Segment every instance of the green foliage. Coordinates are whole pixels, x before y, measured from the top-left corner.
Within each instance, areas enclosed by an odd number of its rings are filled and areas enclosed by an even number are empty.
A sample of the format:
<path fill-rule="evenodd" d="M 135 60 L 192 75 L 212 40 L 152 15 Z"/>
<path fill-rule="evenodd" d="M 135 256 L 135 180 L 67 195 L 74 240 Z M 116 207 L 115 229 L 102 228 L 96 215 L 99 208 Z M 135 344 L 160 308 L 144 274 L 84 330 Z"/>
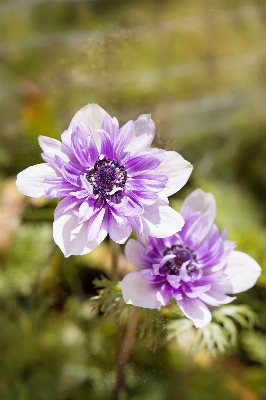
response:
<path fill-rule="evenodd" d="M 161 310 L 154 310 L 146 309 L 142 311 L 144 315 L 143 315 L 138 328 L 138 337 L 143 345 L 148 347 L 154 352 L 160 347 L 165 345 L 166 341 L 166 333 L 167 321 Z"/>
<path fill-rule="evenodd" d="M 95 279 L 94 282 L 95 287 L 100 289 L 98 295 L 93 297 L 90 299 L 92 307 L 97 309 L 105 315 L 111 314 L 121 317 L 124 311 L 128 306 L 124 303 L 121 290 L 121 282 L 113 282 L 106 278 L 102 276 L 101 279 Z"/>
<path fill-rule="evenodd" d="M 216 355 L 218 353 L 224 353 L 230 350 L 237 345 L 238 330 L 238 326 L 247 329 L 251 329 L 258 320 L 256 315 L 249 306 L 243 305 L 230 306 L 224 306 L 219 308 L 212 313 L 213 318 L 211 323 L 201 328 L 197 329 L 193 328 L 193 322 L 187 319 L 181 319 L 168 323 L 168 341 L 174 338 L 178 340 L 181 334 L 183 337 L 182 341 L 186 342 L 189 347 L 192 354 L 206 348 L 211 355 Z"/>
<path fill-rule="evenodd" d="M 242 335 L 242 341 L 244 349 L 245 349 L 249 356 L 252 360 L 265 366 L 266 368 L 266 340 L 265 335 L 259 332 L 244 332 Z"/>
<path fill-rule="evenodd" d="M 12 250 L 7 253 L 2 264 L 2 268 L 0 271 L 0 296 L 9 296 L 13 294 L 17 294 L 30 295 L 33 285 L 36 284 L 39 279 L 43 269 L 47 262 L 51 251 L 52 240 L 51 233 L 51 226 L 47 224 L 43 224 L 36 225 L 30 224 L 21 226 L 15 233 L 12 243 Z"/>

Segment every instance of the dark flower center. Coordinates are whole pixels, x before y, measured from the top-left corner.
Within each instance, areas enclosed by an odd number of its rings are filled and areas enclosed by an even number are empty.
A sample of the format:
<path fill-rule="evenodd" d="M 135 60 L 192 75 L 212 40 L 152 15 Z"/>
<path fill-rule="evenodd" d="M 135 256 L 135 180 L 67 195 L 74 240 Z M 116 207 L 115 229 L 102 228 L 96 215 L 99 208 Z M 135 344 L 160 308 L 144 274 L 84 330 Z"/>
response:
<path fill-rule="evenodd" d="M 194 272 L 197 268 L 195 264 L 196 264 L 196 256 L 193 252 L 193 251 L 188 248 L 181 245 L 172 245 L 171 247 L 166 249 L 164 252 L 164 256 L 167 255 L 175 255 L 175 258 L 170 259 L 165 265 L 175 274 L 179 274 L 180 269 L 184 263 L 188 262 L 187 266 L 186 267 L 188 273 Z"/>
<path fill-rule="evenodd" d="M 104 158 L 97 161 L 92 168 L 91 167 L 86 176 L 87 180 L 90 182 L 94 189 L 94 192 L 99 193 L 105 195 L 109 195 L 116 192 L 117 190 L 121 190 L 125 185 L 127 177 L 127 173 L 123 165 L 120 165 L 112 160 Z"/>

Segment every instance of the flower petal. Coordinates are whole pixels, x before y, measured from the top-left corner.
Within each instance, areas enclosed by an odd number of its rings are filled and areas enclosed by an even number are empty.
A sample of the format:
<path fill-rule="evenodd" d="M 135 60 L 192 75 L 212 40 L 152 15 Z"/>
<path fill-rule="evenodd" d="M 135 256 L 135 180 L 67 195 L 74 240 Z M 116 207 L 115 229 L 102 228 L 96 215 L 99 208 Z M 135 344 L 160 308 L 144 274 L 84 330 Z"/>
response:
<path fill-rule="evenodd" d="M 140 217 L 142 221 L 143 225 L 143 233 L 149 236 L 162 238 L 170 236 L 180 230 L 184 224 L 184 221 L 181 215 L 170 207 L 166 205 L 160 205 L 159 201 L 149 207 L 145 207 L 144 212 Z"/>
<path fill-rule="evenodd" d="M 181 310 L 185 315 L 185 316 L 193 321 L 195 326 L 198 328 L 200 328 L 206 325 L 211 321 L 212 317 L 211 313 L 208 308 L 201 300 L 184 297 L 182 300 L 178 300 L 177 303 Z"/>
<path fill-rule="evenodd" d="M 160 192 L 160 196 L 167 197 L 173 194 L 179 190 L 185 185 L 189 178 L 191 174 L 193 167 L 190 162 L 186 161 L 179 153 L 172 151 L 165 151 L 166 156 L 162 162 L 156 170 L 156 171 L 160 172 L 164 174 L 168 177 L 168 181 L 165 188 Z"/>
<path fill-rule="evenodd" d="M 55 219 L 53 226 L 53 235 L 55 243 L 59 246 L 65 257 L 72 255 L 80 255 L 88 253 L 96 247 L 103 241 L 107 234 L 106 227 L 102 224 L 100 233 L 96 239 L 90 242 L 87 241 L 87 233 L 88 225 L 86 222 L 82 224 L 78 225 L 77 220 L 78 216 L 72 213 L 62 215 L 61 217 Z"/>
<path fill-rule="evenodd" d="M 150 115 L 148 114 L 144 114 L 139 116 L 137 120 L 133 124 L 133 134 L 131 139 L 129 143 L 125 149 L 125 151 L 134 154 L 142 151 L 149 148 L 154 138 L 155 132 L 155 124 Z"/>
<path fill-rule="evenodd" d="M 53 162 L 53 158 L 56 154 L 57 155 L 65 161 L 69 161 L 71 158 L 71 154 L 64 144 L 57 140 L 49 137 L 43 136 L 39 136 L 38 138 L 39 144 L 42 149 L 44 152 L 42 155 L 45 161 L 52 163 Z"/>
<path fill-rule="evenodd" d="M 58 176 L 56 172 L 52 167 L 47 164 L 43 163 L 28 167 L 28 168 L 18 174 L 17 177 L 16 184 L 19 192 L 25 195 L 33 197 L 47 197 L 45 192 L 49 188 L 49 184 L 43 181 L 48 178 L 52 179 Z"/>
<path fill-rule="evenodd" d="M 225 275 L 231 278 L 227 282 L 221 285 L 217 285 L 218 290 L 222 290 L 226 293 L 230 294 L 231 293 L 233 294 L 245 291 L 249 289 L 254 286 L 257 280 L 261 273 L 261 268 L 257 262 L 253 258 L 246 254 L 242 252 L 237 251 L 233 251 L 228 259 L 228 265 L 225 271 Z M 214 287 L 214 285 L 211 286 Z"/>
<path fill-rule="evenodd" d="M 132 231 L 132 227 L 131 226 L 126 218 L 117 214 L 113 211 L 110 209 L 109 217 L 108 230 L 110 238 L 117 243 L 123 244 L 127 240 L 130 235 Z"/>
<path fill-rule="evenodd" d="M 88 125 L 91 131 L 94 138 L 96 144 L 99 149 L 100 145 L 100 139 L 94 130 L 102 128 L 102 123 L 104 119 L 108 114 L 103 108 L 96 104 L 88 104 L 80 109 L 74 116 L 70 124 L 69 128 L 72 128 L 76 126 L 81 122 L 82 122 Z M 72 129 L 68 129 L 63 135 L 70 137 L 72 133 Z"/>
<path fill-rule="evenodd" d="M 87 223 L 87 241 L 90 242 L 94 241 L 98 236 L 100 232 L 102 223 L 105 215 L 106 209 L 103 207 L 94 212 L 94 213 L 91 217 Z"/>
<path fill-rule="evenodd" d="M 207 219 L 206 220 L 206 235 L 209 230 L 215 219 L 216 213 L 216 203 L 214 197 L 211 193 L 206 193 L 201 189 L 196 189 L 185 199 L 182 205 L 180 212 L 182 216 L 186 219 L 192 214 L 199 211 L 202 215 L 206 215 Z"/>
<path fill-rule="evenodd" d="M 142 269 L 151 267 L 145 261 L 144 257 L 142 257 L 143 253 L 145 249 L 144 245 L 139 242 L 135 241 L 137 240 L 130 239 L 127 243 L 125 247 L 125 254 L 130 263 L 136 267 Z"/>
<path fill-rule="evenodd" d="M 210 290 L 206 292 L 204 292 L 199 294 L 199 297 L 203 302 L 213 306 L 219 306 L 222 304 L 228 304 L 232 302 L 232 301 L 236 299 L 236 297 L 231 297 L 226 295 L 220 291 L 216 290 Z"/>
<path fill-rule="evenodd" d="M 168 282 L 165 282 L 159 289 L 156 294 L 156 299 L 160 301 L 161 305 L 166 306 L 169 302 L 171 298 L 171 287 Z"/>
<path fill-rule="evenodd" d="M 150 171 L 153 170 L 159 166 L 162 160 L 162 154 L 160 153 L 155 154 L 151 152 L 145 151 L 142 152 L 137 154 L 136 154 L 132 156 L 132 155 L 127 159 L 124 165 L 126 169 L 128 174 L 132 177 L 135 175 L 139 175 L 146 171 Z"/>
<path fill-rule="evenodd" d="M 161 303 L 157 300 L 156 295 L 159 288 L 157 284 L 151 284 L 145 281 L 141 276 L 139 271 L 135 271 L 126 275 L 122 281 L 121 286 L 122 284 L 122 292 L 124 300 L 126 304 L 132 304 L 139 307 L 148 308 L 152 309 L 160 307 Z"/>
<path fill-rule="evenodd" d="M 165 276 L 155 274 L 153 268 L 143 268 L 145 269 L 141 269 L 140 272 L 141 275 L 144 280 L 150 283 L 156 283 L 165 281 Z M 157 294 L 157 297 L 160 302 L 160 294 L 159 296 Z M 159 288 L 159 292 L 160 292 L 162 288 L 162 286 L 160 290 Z M 162 285 L 164 286 L 163 289 L 164 291 L 165 285 Z M 164 305 L 166 304 L 161 303 Z"/>

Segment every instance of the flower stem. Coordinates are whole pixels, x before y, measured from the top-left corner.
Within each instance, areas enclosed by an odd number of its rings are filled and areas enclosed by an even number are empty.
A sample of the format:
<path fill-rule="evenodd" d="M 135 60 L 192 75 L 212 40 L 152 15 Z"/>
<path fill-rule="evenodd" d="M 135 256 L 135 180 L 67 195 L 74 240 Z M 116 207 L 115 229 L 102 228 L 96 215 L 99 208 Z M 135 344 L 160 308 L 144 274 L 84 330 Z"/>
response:
<path fill-rule="evenodd" d="M 126 364 L 128 363 L 133 346 L 138 322 L 140 313 L 142 309 L 138 307 L 134 307 L 133 314 L 129 322 L 127 331 L 125 335 L 123 343 L 119 355 L 118 353 L 117 366 L 117 373 L 116 386 L 114 394 L 114 400 L 119 400 L 119 395 L 123 386 L 125 382 L 125 378 L 124 376 Z"/>
<path fill-rule="evenodd" d="M 112 267 L 111 280 L 115 282 L 117 282 L 119 279 L 118 266 L 119 253 L 120 249 L 120 245 L 117 243 L 111 240 L 110 243 L 110 247 L 112 258 Z"/>

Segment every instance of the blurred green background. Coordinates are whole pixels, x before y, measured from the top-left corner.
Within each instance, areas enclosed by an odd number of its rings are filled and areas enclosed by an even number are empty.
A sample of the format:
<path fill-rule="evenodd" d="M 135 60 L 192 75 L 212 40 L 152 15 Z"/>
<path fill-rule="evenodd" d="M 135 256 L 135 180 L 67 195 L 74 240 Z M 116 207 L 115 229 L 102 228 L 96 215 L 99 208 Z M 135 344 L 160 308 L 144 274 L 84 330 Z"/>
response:
<path fill-rule="evenodd" d="M 75 112 L 87 103 L 98 103 L 122 123 L 149 112 L 157 125 L 156 146 L 178 151 L 195 166 L 187 186 L 171 199 L 173 206 L 179 208 L 182 199 L 194 188 L 199 187 L 214 194 L 218 204 L 217 223 L 221 229 L 227 228 L 229 239 L 236 241 L 238 249 L 254 257 L 264 269 L 256 287 L 238 296 L 235 304 L 248 303 L 258 314 L 260 322 L 253 331 L 239 330 L 239 345 L 229 354 L 212 359 L 205 350 L 193 356 L 173 342 L 153 352 L 146 342 L 137 339 L 127 373 L 128 386 L 123 398 L 138 400 L 193 400 L 204 399 L 253 400 L 266 399 L 266 111 L 266 5 L 265 0 L 82 0 L 1 0 L 1 28 L 0 63 L 1 70 L 0 117 L 1 126 L 0 169 L 0 391 L 0 400 L 66 400 L 111 399 L 115 376 L 116 343 L 115 322 L 112 316 L 103 317 L 92 310 L 89 298 L 96 293 L 91 280 L 110 273 L 111 258 L 106 241 L 89 255 L 65 259 L 52 241 L 52 224 L 55 201 L 24 198 L 17 191 L 14 183 L 16 174 L 24 168 L 42 161 L 37 139 L 40 134 L 59 139 Z M 126 274 L 129 267 L 121 255 L 120 275 Z"/>

